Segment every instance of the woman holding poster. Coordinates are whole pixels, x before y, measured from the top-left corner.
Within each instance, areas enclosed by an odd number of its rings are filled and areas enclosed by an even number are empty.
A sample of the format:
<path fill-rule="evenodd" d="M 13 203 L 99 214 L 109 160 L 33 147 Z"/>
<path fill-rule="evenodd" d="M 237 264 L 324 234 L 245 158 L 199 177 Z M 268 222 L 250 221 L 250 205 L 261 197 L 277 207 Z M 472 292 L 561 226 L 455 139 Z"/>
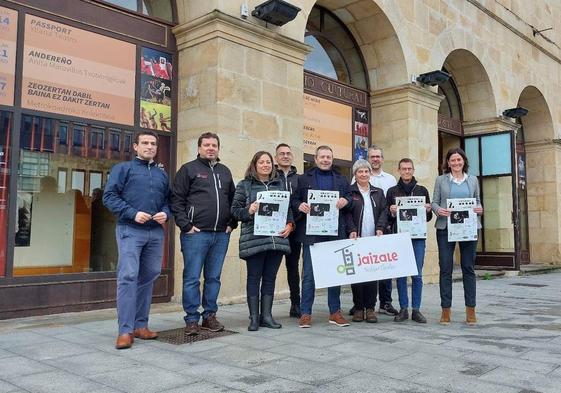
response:
<path fill-rule="evenodd" d="M 459 242 L 462 274 L 466 312 L 466 323 L 471 326 L 477 323 L 475 311 L 476 301 L 476 279 L 474 270 L 477 244 L 477 240 L 463 241 L 448 241 L 448 219 L 452 211 L 447 207 L 447 200 L 459 198 L 475 198 L 476 204 L 473 210 L 479 217 L 483 214 L 483 208 L 480 202 L 479 186 L 477 177 L 468 174 L 468 159 L 464 151 L 460 148 L 452 148 L 447 152 L 443 167 L 444 174 L 437 177 L 435 184 L 432 205 L 432 210 L 437 216 L 436 223 L 440 273 L 440 291 L 442 312 L 440 324 L 449 325 L 451 318 L 453 255 L 456 245 Z M 482 228 L 478 216 L 478 228 Z"/>
<path fill-rule="evenodd" d="M 377 236 L 381 236 L 386 225 L 387 221 L 387 217 L 386 202 L 383 190 L 373 186 L 369 182 L 372 170 L 370 163 L 364 159 L 360 159 L 355 162 L 352 169 L 356 182 L 352 184 L 350 188 L 352 201 L 351 208 L 345 215 L 347 232 L 350 238 L 355 239 L 358 237 Z M 365 320 L 370 323 L 377 323 L 377 317 L 374 311 L 377 294 L 377 281 L 370 281 L 351 285 L 353 296 L 354 310 L 352 322 L 361 322 Z"/>
<path fill-rule="evenodd" d="M 276 211 L 283 210 L 276 206 L 266 206 L 262 203 L 257 202 L 258 193 L 270 191 L 286 191 L 284 183 L 277 177 L 271 154 L 264 151 L 258 151 L 253 157 L 246 171 L 244 179 L 237 185 L 231 209 L 232 217 L 242 222 L 239 243 L 239 257 L 247 262 L 247 280 L 246 289 L 250 323 L 248 327 L 248 331 L 257 331 L 259 326 L 278 329 L 283 326 L 274 320 L 271 313 L 277 273 L 283 256 L 291 252 L 287 236 L 295 229 L 290 208 L 287 209 L 287 216 L 283 217 L 284 227 L 277 235 L 270 236 L 254 235 L 255 214 L 261 214 L 272 217 Z"/>

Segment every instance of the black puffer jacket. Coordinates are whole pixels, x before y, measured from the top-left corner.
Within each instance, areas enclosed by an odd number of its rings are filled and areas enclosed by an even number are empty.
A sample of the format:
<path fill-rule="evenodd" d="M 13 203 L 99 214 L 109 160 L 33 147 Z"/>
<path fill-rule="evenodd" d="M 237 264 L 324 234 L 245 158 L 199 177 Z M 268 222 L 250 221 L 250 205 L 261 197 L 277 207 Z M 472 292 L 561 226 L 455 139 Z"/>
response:
<path fill-rule="evenodd" d="M 267 182 L 263 182 L 252 177 L 247 177 L 239 182 L 236 188 L 232 204 L 231 211 L 232 217 L 237 220 L 241 221 L 241 233 L 239 241 L 239 258 L 244 259 L 259 253 L 271 250 L 276 250 L 286 254 L 290 253 L 289 239 L 277 236 L 257 236 L 253 234 L 254 230 L 254 215 L 249 215 L 249 207 L 257 198 L 257 193 L 264 191 L 287 191 L 284 183 L 281 179 L 277 177 Z M 291 210 L 289 206 L 287 217 L 287 222 L 293 222 L 293 218 Z"/>

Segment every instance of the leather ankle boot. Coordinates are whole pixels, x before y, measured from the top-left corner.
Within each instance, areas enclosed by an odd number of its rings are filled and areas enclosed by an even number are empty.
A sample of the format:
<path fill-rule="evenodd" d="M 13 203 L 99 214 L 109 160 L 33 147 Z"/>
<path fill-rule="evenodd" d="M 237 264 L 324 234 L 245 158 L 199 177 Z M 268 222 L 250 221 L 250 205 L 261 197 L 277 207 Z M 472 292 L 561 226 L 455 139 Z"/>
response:
<path fill-rule="evenodd" d="M 475 311 L 475 307 L 466 307 L 466 324 L 471 325 L 475 325 L 477 324 L 477 320 Z"/>
<path fill-rule="evenodd" d="M 283 326 L 278 323 L 273 319 L 272 314 L 273 295 L 262 295 L 261 300 L 261 308 L 260 327 L 266 327 L 274 329 L 279 329 Z"/>
<path fill-rule="evenodd" d="M 257 296 L 253 297 L 247 297 L 247 300 L 250 316 L 249 315 L 250 323 L 248 327 L 248 331 L 257 331 L 259 328 L 259 298 L 260 297 Z"/>
<path fill-rule="evenodd" d="M 442 311 L 440 320 L 440 324 L 445 325 L 449 325 L 451 321 L 451 308 L 442 308 Z"/>

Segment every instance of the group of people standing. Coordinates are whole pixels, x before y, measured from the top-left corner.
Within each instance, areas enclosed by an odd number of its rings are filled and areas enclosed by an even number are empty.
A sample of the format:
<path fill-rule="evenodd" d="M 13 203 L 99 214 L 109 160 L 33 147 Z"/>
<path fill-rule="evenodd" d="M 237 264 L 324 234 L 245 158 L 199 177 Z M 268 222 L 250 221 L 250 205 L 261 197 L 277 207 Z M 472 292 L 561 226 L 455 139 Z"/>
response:
<path fill-rule="evenodd" d="M 290 146 L 283 143 L 277 146 L 274 156 L 266 151 L 257 151 L 250 162 L 243 178 L 235 187 L 230 170 L 219 161 L 220 139 L 215 133 L 204 133 L 198 138 L 198 158 L 181 166 L 171 187 L 164 171 L 155 164 L 158 136 L 149 130 L 137 134 L 133 147 L 137 154 L 135 160 L 117 164 L 112 170 L 103 195 L 104 204 L 119 218 L 116 234 L 119 251 L 117 275 L 117 307 L 119 330 L 116 349 L 131 348 L 135 338 L 154 339 L 158 334 L 148 329 L 148 318 L 153 284 L 160 272 L 163 252 L 163 224 L 173 215 L 179 230 L 184 263 L 182 300 L 185 313 L 185 335 L 198 335 L 201 329 L 217 332 L 225 328 L 216 317 L 223 265 L 232 232 L 240 221 L 239 257 L 245 261 L 247 269 L 246 293 L 250 320 L 248 330 L 255 331 L 262 327 L 277 329 L 282 327 L 272 316 L 276 275 L 285 257 L 291 304 L 289 316 L 299 318 L 300 328 L 311 328 L 315 288 L 310 246 L 332 240 L 382 235 L 396 232 L 396 196 L 425 196 L 428 222 L 435 213 L 440 267 L 441 323 L 450 324 L 451 315 L 453 254 L 456 244 L 448 241 L 446 219 L 450 212 L 446 207 L 446 198 L 476 198 L 477 206 L 473 211 L 482 215 L 477 178 L 467 174 L 468 159 L 460 148 L 449 150 L 443 168 L 444 174 L 436 179 L 432 203 L 427 189 L 415 181 L 413 160 L 402 158 L 398 164 L 399 180 L 382 170 L 383 150 L 376 146 L 369 147 L 367 160 L 357 160 L 351 168 L 354 176 L 352 184 L 333 168 L 333 150 L 328 146 L 317 147 L 314 159 L 316 165 L 301 175 L 297 175 Z M 412 243 L 418 272 L 412 279 L 411 304 L 408 297 L 407 277 L 397 278 L 400 311 L 392 306 L 392 279 L 352 284 L 353 306 L 350 312 L 353 322 L 377 322 L 375 306 L 379 297 L 379 312 L 394 315 L 394 321 L 401 322 L 409 319 L 409 305 L 412 309 L 411 319 L 419 323 L 427 323 L 420 311 L 422 292 L 422 272 L 425 250 L 425 239 L 413 239 Z M 254 219 L 259 207 L 256 194 L 263 191 L 290 191 L 290 204 L 284 228 L 275 236 L 254 235 Z M 308 190 L 338 191 L 338 228 L 336 236 L 319 236 L 306 234 L 306 221 L 310 211 Z M 460 242 L 461 264 L 463 275 L 467 323 L 475 324 L 475 279 L 474 266 L 477 241 Z M 340 286 L 327 288 L 329 323 L 339 326 L 350 325 L 341 309 Z M 299 262 L 302 251 L 302 276 L 300 281 Z M 201 294 L 200 284 L 201 272 L 204 280 Z"/>

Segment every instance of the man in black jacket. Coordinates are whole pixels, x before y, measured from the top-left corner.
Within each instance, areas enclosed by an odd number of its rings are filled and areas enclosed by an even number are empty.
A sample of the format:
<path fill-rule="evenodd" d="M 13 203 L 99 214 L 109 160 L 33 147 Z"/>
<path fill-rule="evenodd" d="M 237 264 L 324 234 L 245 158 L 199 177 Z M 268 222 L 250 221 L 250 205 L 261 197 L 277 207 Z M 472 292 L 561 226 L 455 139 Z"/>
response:
<path fill-rule="evenodd" d="M 199 309 L 201 305 L 200 276 L 204 266 L 204 284 L 202 297 L 203 317 L 201 328 L 215 332 L 223 330 L 224 326 L 216 319 L 217 301 L 221 283 L 220 278 L 223 264 L 229 242 L 231 232 L 236 226 L 236 221 L 231 218 L 230 209 L 235 191 L 235 187 L 230 170 L 219 162 L 218 156 L 220 145 L 219 136 L 213 133 L 203 133 L 198 140 L 198 155 L 196 159 L 183 165 L 177 173 L 174 181 L 171 206 L 176 224 L 181 230 L 180 240 L 184 260 L 183 283 L 183 307 L 186 313 L 185 319 L 186 325 L 185 331 L 189 335 L 196 335 L 200 332 L 198 323 L 201 316 Z"/>
<path fill-rule="evenodd" d="M 302 329 L 311 327 L 311 316 L 315 293 L 315 284 L 310 250 L 310 246 L 317 243 L 333 240 L 346 239 L 345 225 L 342 210 L 350 206 L 350 193 L 347 179 L 333 170 L 333 150 L 328 146 L 320 146 L 316 149 L 315 160 L 316 166 L 299 177 L 297 191 L 291 196 L 291 207 L 293 212 L 300 212 L 301 220 L 298 224 L 295 232 L 296 240 L 303 244 L 303 266 L 302 289 L 301 316 L 299 320 L 299 325 Z M 311 210 L 308 200 L 308 190 L 338 191 L 340 197 L 335 206 L 339 210 L 338 224 L 338 232 L 336 236 L 329 236 L 307 235 L 306 230 L 307 217 Z M 340 286 L 328 287 L 328 303 L 330 315 L 329 322 L 338 326 L 349 326 L 348 322 L 342 315 L 340 308 Z"/>
<path fill-rule="evenodd" d="M 290 293 L 291 306 L 289 316 L 298 318 L 301 316 L 300 309 L 300 286 L 299 263 L 301 248 L 301 243 L 297 241 L 296 237 L 293 232 L 289 237 L 291 253 L 285 256 L 286 267 L 287 271 L 287 277 Z M 293 194 L 296 190 L 299 175 L 297 173 L 296 167 L 292 165 L 294 157 L 289 145 L 285 143 L 281 143 L 276 148 L 275 160 L 277 163 L 276 167 L 279 178 L 284 182 L 286 190 Z"/>
<path fill-rule="evenodd" d="M 400 178 L 396 186 L 389 188 L 385 199 L 389 208 L 389 221 L 392 225 L 392 232 L 397 233 L 397 216 L 398 208 L 396 202 L 396 197 L 403 197 L 420 196 L 425 197 L 426 221 L 430 221 L 432 217 L 432 212 L 428 190 L 423 186 L 418 184 L 414 176 L 414 165 L 412 160 L 408 158 L 404 158 L 399 161 L 398 170 L 400 174 Z M 412 276 L 412 320 L 419 323 L 426 323 L 426 318 L 421 314 L 420 309 L 422 293 L 422 270 L 424 262 L 426 239 L 411 239 L 416 261 L 418 273 L 416 276 Z M 407 277 L 396 278 L 400 307 L 399 313 L 394 318 L 394 322 L 402 322 L 409 318 L 408 308 L 409 302 L 407 291 Z"/>

